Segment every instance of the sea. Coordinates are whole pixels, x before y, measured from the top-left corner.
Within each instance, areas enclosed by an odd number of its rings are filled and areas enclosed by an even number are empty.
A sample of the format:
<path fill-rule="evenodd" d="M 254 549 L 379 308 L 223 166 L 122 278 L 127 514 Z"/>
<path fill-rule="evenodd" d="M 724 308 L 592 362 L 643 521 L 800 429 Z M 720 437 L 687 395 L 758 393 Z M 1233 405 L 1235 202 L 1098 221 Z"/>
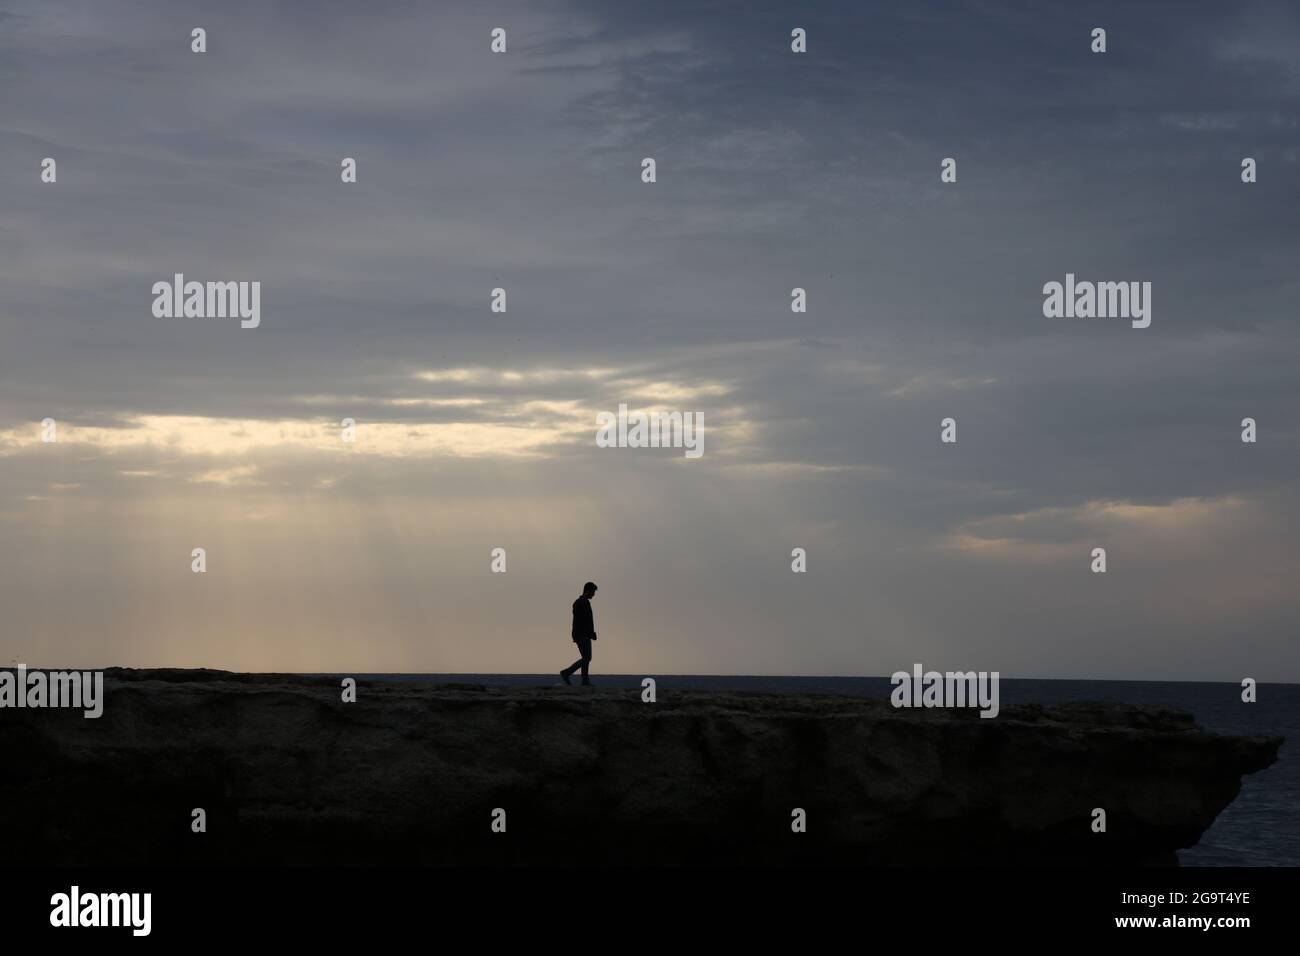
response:
<path fill-rule="evenodd" d="M 1259 684 L 1256 703 L 1243 703 L 1238 683 L 1002 679 L 999 686 L 1001 706 L 1029 703 L 1049 704 L 1087 700 L 1156 705 L 1189 711 L 1201 727 L 1218 733 L 1250 736 L 1281 735 L 1287 739 L 1274 766 L 1244 778 L 1240 795 L 1222 812 L 1197 845 L 1178 852 L 1183 866 L 1300 866 L 1300 759 L 1295 751 L 1300 742 L 1300 684 Z M 887 699 L 892 688 L 887 677 L 654 675 L 660 694 L 676 689 L 823 694 Z M 459 681 L 529 687 L 559 683 L 557 675 L 495 674 L 372 674 L 355 676 L 371 680 L 394 680 L 437 683 Z M 639 689 L 644 675 L 601 675 L 592 678 L 600 687 Z"/>

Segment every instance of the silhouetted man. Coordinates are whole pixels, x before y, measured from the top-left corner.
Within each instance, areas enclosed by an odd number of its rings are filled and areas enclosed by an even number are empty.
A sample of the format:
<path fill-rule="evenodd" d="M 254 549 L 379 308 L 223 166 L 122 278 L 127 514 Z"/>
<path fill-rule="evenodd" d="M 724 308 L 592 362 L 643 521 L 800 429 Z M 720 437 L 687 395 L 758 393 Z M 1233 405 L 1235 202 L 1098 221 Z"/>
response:
<path fill-rule="evenodd" d="M 569 667 L 561 671 L 560 675 L 566 684 L 571 684 L 570 675 L 580 668 L 582 672 L 582 685 L 590 685 L 588 669 L 592 656 L 592 642 L 597 639 L 590 600 L 597 592 L 597 585 L 588 581 L 584 586 L 582 594 L 572 604 L 573 617 L 571 635 L 572 639 L 578 646 L 581 658 Z"/>

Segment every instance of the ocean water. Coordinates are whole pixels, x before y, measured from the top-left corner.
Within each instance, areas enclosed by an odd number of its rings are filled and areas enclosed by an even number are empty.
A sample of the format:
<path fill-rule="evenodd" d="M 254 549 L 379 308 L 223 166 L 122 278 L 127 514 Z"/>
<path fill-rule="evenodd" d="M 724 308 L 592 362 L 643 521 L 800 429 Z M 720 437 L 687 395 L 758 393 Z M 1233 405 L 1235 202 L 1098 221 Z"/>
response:
<path fill-rule="evenodd" d="M 1224 683 L 1004 679 L 999 682 L 1001 705 L 1096 700 L 1158 705 L 1189 711 L 1201 727 L 1215 732 L 1238 735 L 1281 735 L 1287 739 L 1274 766 L 1245 778 L 1239 796 L 1219 816 L 1197 845 L 1179 852 L 1183 866 L 1300 866 L 1300 760 L 1295 751 L 1300 742 L 1300 684 L 1260 684 L 1257 703 L 1242 704 L 1238 684 Z M 795 677 L 769 676 L 655 675 L 661 692 L 673 689 L 811 693 L 887 698 L 892 687 L 886 677 Z M 363 678 L 434 682 L 466 681 L 519 686 L 551 685 L 558 682 L 556 675 L 434 674 L 370 674 Z M 638 689 L 643 675 L 600 675 L 592 675 L 599 686 Z"/>

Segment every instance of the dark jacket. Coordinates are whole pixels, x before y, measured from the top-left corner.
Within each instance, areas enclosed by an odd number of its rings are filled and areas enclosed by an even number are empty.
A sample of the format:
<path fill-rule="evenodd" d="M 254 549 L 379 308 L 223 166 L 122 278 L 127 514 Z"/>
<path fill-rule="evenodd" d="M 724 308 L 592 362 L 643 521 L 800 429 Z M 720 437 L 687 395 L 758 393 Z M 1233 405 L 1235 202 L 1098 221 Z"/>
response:
<path fill-rule="evenodd" d="M 584 596 L 580 596 L 572 603 L 573 619 L 571 635 L 575 642 L 582 638 L 595 638 L 593 614 L 589 599 Z"/>

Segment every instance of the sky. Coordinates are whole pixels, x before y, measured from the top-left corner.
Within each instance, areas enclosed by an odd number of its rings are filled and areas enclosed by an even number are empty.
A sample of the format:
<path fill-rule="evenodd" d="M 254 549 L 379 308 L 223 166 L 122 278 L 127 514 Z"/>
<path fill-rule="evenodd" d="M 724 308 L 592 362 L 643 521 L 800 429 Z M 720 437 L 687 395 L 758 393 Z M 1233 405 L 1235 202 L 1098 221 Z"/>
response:
<path fill-rule="evenodd" d="M 0 2 L 0 665 L 213 667 L 245 671 L 550 673 L 571 662 L 570 605 L 585 580 L 597 581 L 593 673 L 867 675 L 925 668 L 999 671 L 1003 677 L 1300 682 L 1300 329 L 1300 12 L 1292 3 L 471 3 Z M 1151 282 L 1151 321 L 1045 318 L 1042 286 L 1070 272 L 1082 280 Z M 152 286 L 179 272 L 194 280 L 261 282 L 261 320 L 154 316 Z M 619 407 L 700 414 L 705 452 L 596 446 L 596 415 Z M 1258 182 L 1241 182 L 1242 158 L 1256 159 Z M 491 289 L 506 289 L 507 312 L 490 311 Z M 791 52 L 793 28 L 807 30 L 807 53 Z M 357 182 L 341 182 L 342 158 L 356 159 Z M 1257 420 L 1258 441 L 1240 441 L 1244 417 Z M 191 52 L 193 28 L 207 30 L 207 52 Z M 1093 28 L 1107 30 L 1107 52 L 1091 52 Z M 57 182 L 41 182 L 43 158 L 57 160 Z M 506 30 L 506 53 L 489 50 L 493 28 Z M 952 157 L 958 181 L 941 182 L 940 161 Z M 791 311 L 793 288 L 806 289 L 807 312 Z M 792 572 L 792 549 L 806 549 L 807 572 Z M 957 421 L 957 442 L 939 440 L 946 417 Z"/>

